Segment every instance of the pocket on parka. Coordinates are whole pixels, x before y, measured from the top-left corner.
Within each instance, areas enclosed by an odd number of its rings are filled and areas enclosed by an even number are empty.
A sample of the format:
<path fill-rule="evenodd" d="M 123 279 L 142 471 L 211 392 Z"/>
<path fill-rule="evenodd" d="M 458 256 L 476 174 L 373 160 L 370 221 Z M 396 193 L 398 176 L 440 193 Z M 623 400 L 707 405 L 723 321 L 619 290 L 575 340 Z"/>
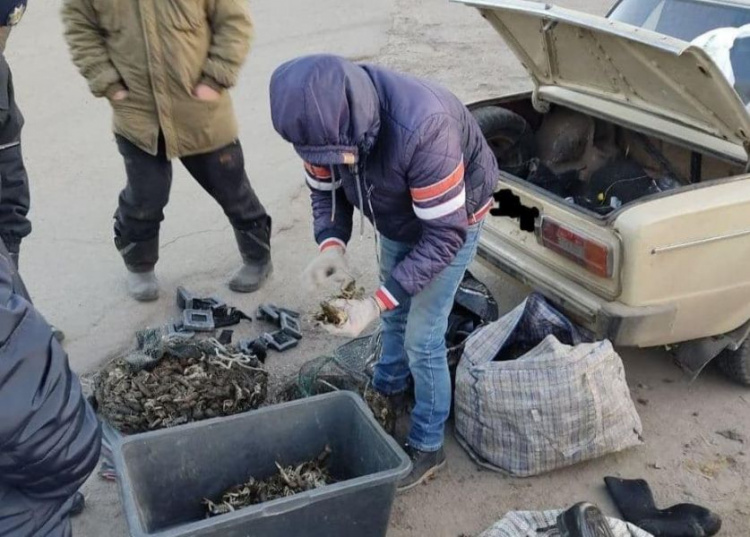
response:
<path fill-rule="evenodd" d="M 169 25 L 178 30 L 187 31 L 195 29 L 205 23 L 206 18 L 203 0 L 157 0 L 165 3 L 164 7 Z"/>

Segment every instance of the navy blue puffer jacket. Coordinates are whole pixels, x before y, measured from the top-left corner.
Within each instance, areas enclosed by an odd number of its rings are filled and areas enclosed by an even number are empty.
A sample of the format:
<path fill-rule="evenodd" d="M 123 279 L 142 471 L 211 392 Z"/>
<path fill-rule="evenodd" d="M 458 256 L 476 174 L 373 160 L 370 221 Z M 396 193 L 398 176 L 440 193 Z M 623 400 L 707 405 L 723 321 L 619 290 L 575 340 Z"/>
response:
<path fill-rule="evenodd" d="M 74 494 L 95 467 L 100 453 L 100 427 L 94 412 L 83 397 L 79 381 L 69 368 L 67 356 L 61 346 L 53 337 L 50 326 L 22 294 L 20 282 L 4 245 L 0 242 L 0 537 L 66 537 L 71 534 L 68 512 Z"/>
<path fill-rule="evenodd" d="M 468 226 L 480 221 L 489 210 L 493 190 L 499 176 L 497 162 L 472 115 L 459 99 L 446 90 L 429 82 L 373 65 L 359 65 L 332 55 L 314 55 L 293 60 L 280 66 L 273 75 L 270 88 L 271 108 L 274 127 L 284 139 L 292 143 L 304 161 L 308 184 L 311 188 L 316 239 L 322 250 L 336 244 L 345 246 L 351 237 L 353 209 L 357 207 L 386 238 L 412 245 L 412 250 L 394 270 L 378 293 L 378 298 L 389 308 L 418 293 L 451 262 L 465 242 Z"/>

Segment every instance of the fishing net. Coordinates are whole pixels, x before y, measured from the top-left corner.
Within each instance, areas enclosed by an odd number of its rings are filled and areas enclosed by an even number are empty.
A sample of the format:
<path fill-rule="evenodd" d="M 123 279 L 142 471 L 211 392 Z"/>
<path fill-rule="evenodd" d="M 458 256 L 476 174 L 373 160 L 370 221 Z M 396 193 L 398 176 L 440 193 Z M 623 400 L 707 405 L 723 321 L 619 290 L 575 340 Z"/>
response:
<path fill-rule="evenodd" d="M 279 402 L 288 401 L 334 391 L 343 390 L 358 392 L 363 397 L 370 383 L 372 368 L 379 355 L 381 338 L 380 333 L 376 333 L 355 339 L 337 348 L 329 355 L 321 356 L 305 363 L 296 374 L 287 378 L 277 396 Z"/>
<path fill-rule="evenodd" d="M 200 357 L 203 353 L 202 346 L 204 340 L 193 339 L 191 335 L 175 331 L 173 325 L 169 324 L 159 327 L 149 328 L 136 332 L 136 347 L 127 353 L 122 358 L 135 372 L 158 363 L 166 354 L 175 357 L 183 358 Z"/>
<path fill-rule="evenodd" d="M 372 388 L 371 382 L 373 367 L 380 354 L 381 340 L 380 331 L 370 335 L 356 339 L 339 347 L 330 355 L 322 356 L 303 364 L 298 373 L 287 380 L 277 397 L 278 402 L 288 401 L 325 393 L 342 390 L 356 392 L 364 399 L 376 419 L 388 433 L 392 433 L 396 425 L 397 413 L 387 398 Z"/>

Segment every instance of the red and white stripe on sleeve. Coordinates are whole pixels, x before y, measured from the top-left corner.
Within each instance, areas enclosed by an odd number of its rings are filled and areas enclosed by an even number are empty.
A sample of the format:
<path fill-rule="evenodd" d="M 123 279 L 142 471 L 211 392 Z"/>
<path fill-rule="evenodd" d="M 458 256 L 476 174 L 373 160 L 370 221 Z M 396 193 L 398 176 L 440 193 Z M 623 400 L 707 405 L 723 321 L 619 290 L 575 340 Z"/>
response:
<path fill-rule="evenodd" d="M 465 207 L 466 197 L 464 179 L 464 164 L 462 159 L 454 170 L 447 176 L 428 186 L 410 189 L 415 215 L 422 220 L 434 220 L 445 216 Z"/>
<path fill-rule="evenodd" d="M 399 303 L 393 295 L 388 290 L 385 286 L 381 286 L 375 294 L 375 298 L 379 305 L 381 310 L 385 311 L 394 309 L 398 307 Z"/>
<path fill-rule="evenodd" d="M 332 180 L 332 173 L 329 167 L 315 166 L 305 162 L 304 166 L 305 170 L 305 178 L 309 187 L 315 190 L 324 191 L 331 191 L 334 187 L 338 188 L 342 182 L 339 180 L 334 184 Z"/>

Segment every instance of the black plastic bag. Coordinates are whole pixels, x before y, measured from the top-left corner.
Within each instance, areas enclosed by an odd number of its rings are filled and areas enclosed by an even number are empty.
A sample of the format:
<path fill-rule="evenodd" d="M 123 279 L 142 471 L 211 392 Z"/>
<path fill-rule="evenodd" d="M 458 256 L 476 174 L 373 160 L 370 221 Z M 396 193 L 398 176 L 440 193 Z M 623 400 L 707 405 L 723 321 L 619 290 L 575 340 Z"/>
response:
<path fill-rule="evenodd" d="M 499 311 L 498 304 L 485 284 L 475 278 L 471 272 L 467 270 L 454 299 L 454 304 L 449 317 L 448 328 L 446 334 L 446 345 L 448 349 L 448 362 L 451 369 L 455 368 L 463 351 L 463 346 L 468 336 L 483 325 L 496 321 L 499 317 Z"/>

